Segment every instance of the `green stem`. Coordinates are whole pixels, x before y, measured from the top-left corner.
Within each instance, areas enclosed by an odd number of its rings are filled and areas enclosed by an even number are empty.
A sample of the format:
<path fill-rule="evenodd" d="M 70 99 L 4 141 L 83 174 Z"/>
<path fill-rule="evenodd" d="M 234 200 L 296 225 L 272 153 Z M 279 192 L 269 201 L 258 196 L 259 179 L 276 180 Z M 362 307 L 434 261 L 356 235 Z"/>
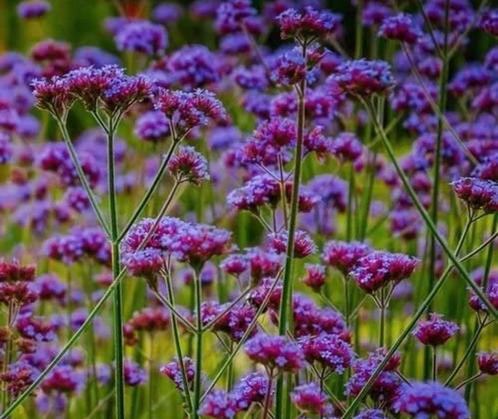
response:
<path fill-rule="evenodd" d="M 188 378 L 183 358 L 180 336 L 179 332 L 177 319 L 174 313 L 172 313 L 171 318 L 173 339 L 177 356 L 181 371 L 185 398 L 187 405 L 188 411 L 191 412 L 192 410 L 192 403 Z M 173 288 L 170 274 L 168 272 L 165 276 L 168 293 L 168 297 L 170 302 L 173 307 L 175 306 L 175 301 Z"/>
<path fill-rule="evenodd" d="M 342 417 L 344 419 L 350 418 L 355 412 L 358 406 L 365 397 L 374 383 L 389 361 L 410 333 L 424 313 L 429 305 L 445 282 L 454 267 L 452 264 L 445 269 L 442 275 L 415 313 L 409 323 L 401 333 L 387 353 L 383 360 L 379 364 L 356 397 L 349 406 Z M 464 243 L 470 227 L 472 220 L 469 219 L 466 224 L 455 250 L 455 255 L 458 255 Z"/>
<path fill-rule="evenodd" d="M 279 314 L 279 333 L 282 337 L 286 334 L 289 323 L 289 312 L 292 301 L 292 274 L 294 251 L 294 237 L 297 224 L 298 207 L 303 151 L 305 116 L 305 102 L 306 80 L 304 77 L 297 90 L 298 100 L 297 140 L 294 169 L 293 172 L 293 185 L 291 198 L 287 244 L 282 293 Z M 283 393 L 283 376 L 280 375 L 277 382 L 276 395 L 276 409 L 275 416 L 279 418 L 283 417 L 283 411 L 285 400 Z M 306 44 L 302 45 L 302 55 L 306 60 Z"/>
<path fill-rule="evenodd" d="M 439 89 L 439 108 L 436 139 L 433 172 L 433 183 L 431 213 L 431 218 L 434 225 L 437 226 L 438 222 L 439 195 L 440 185 L 441 157 L 441 151 L 443 131 L 443 115 L 446 109 L 447 93 L 448 71 L 449 63 L 447 58 L 448 46 L 448 30 L 449 0 L 445 1 L 445 28 L 443 52 L 443 58 L 442 56 L 443 65 L 440 78 Z M 435 280 L 435 268 L 437 256 L 437 243 L 434 235 L 430 235 L 430 257 L 428 266 L 429 290 L 433 287 Z M 432 311 L 431 304 L 428 308 L 428 312 Z M 428 365 L 428 359 L 426 359 L 425 365 Z"/>
<path fill-rule="evenodd" d="M 435 381 L 437 380 L 437 348 L 438 347 L 434 346 L 432 348 L 432 380 Z"/>
<path fill-rule="evenodd" d="M 416 193 L 410 183 L 406 174 L 399 164 L 397 160 L 392 146 L 375 114 L 370 102 L 364 102 L 371 116 L 374 121 L 377 131 L 381 134 L 381 138 L 389 158 L 402 182 L 413 203 L 423 219 L 430 231 L 435 237 L 454 266 L 470 287 L 483 302 L 493 317 L 498 320 L 498 312 L 486 296 L 482 290 L 472 279 L 461 262 L 451 250 L 446 240 L 442 237 L 437 228 L 432 221 L 430 216 L 420 201 Z"/>
<path fill-rule="evenodd" d="M 89 199 L 90 203 L 99 223 L 109 238 L 110 235 L 109 228 L 101 210 L 97 203 L 97 200 L 90 186 L 77 155 L 77 153 L 72 143 L 65 123 L 61 119 L 57 118 L 56 120 L 60 131 L 61 131 L 63 138 L 70 155 L 70 157 L 75 168 L 79 179 Z"/>
<path fill-rule="evenodd" d="M 125 415 L 124 386 L 123 353 L 124 349 L 123 338 L 122 292 L 121 283 L 117 283 L 113 297 L 113 324 L 115 375 L 115 399 L 116 417 L 119 419 L 124 419 Z M 112 265 L 113 279 L 118 278 L 120 271 L 120 260 L 118 232 L 117 198 L 116 194 L 115 175 L 114 142 L 115 125 L 110 117 L 109 119 L 107 146 L 108 180 L 109 206 L 109 211 L 111 223 L 112 257 Z"/>
<path fill-rule="evenodd" d="M 464 364 L 470 355 L 473 351 L 477 343 L 481 333 L 485 325 L 485 318 L 484 321 L 480 322 L 478 327 L 475 331 L 466 351 L 463 356 L 447 378 L 444 384 L 445 386 L 449 386 Z"/>
<path fill-rule="evenodd" d="M 198 418 L 198 412 L 200 405 L 202 388 L 201 390 L 202 363 L 203 353 L 202 354 L 203 334 L 202 315 L 201 308 L 202 302 L 200 276 L 199 278 L 200 268 L 194 268 L 194 279 L 193 277 L 195 292 L 196 324 L 197 329 L 196 332 L 196 349 L 195 354 L 196 358 L 195 371 L 194 392 L 193 401 L 193 418 Z"/>
<path fill-rule="evenodd" d="M 118 236 L 118 240 L 121 241 L 125 236 L 141 214 L 149 202 L 157 188 L 162 180 L 166 170 L 168 164 L 173 154 L 176 147 L 180 141 L 178 139 L 176 142 L 174 139 L 158 170 L 150 186 L 144 195 L 137 207 L 128 221 L 125 227 Z"/>

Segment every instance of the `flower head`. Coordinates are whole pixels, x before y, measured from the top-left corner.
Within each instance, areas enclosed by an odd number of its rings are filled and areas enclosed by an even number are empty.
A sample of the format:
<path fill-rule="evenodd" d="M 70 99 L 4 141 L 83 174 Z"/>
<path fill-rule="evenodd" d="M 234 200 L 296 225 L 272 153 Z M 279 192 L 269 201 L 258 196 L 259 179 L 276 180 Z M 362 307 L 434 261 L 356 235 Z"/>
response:
<path fill-rule="evenodd" d="M 452 186 L 457 196 L 468 204 L 472 209 L 481 209 L 485 212 L 494 212 L 498 211 L 498 183 L 493 181 L 467 177 L 463 177 L 453 182 Z"/>
<path fill-rule="evenodd" d="M 172 176 L 179 181 L 187 181 L 194 184 L 200 184 L 202 181 L 211 179 L 210 178 L 207 161 L 203 155 L 199 153 L 192 147 L 183 146 L 173 155 L 168 163 L 168 169 Z"/>
<path fill-rule="evenodd" d="M 480 371 L 485 374 L 492 375 L 498 375 L 498 352 L 481 352 L 477 354 L 477 360 Z"/>
<path fill-rule="evenodd" d="M 307 7 L 300 11 L 290 8 L 281 13 L 276 19 L 281 31 L 282 39 L 293 38 L 304 40 L 311 37 L 324 37 L 330 35 L 334 35 L 340 28 L 341 17 L 338 15 L 325 10 L 316 10 L 311 7 Z"/>
<path fill-rule="evenodd" d="M 150 111 L 141 115 L 136 122 L 134 131 L 137 136 L 144 141 L 157 142 L 166 138 L 170 133 L 168 121 L 164 114 L 159 111 Z"/>
<path fill-rule="evenodd" d="M 373 250 L 365 243 L 355 242 L 329 241 L 326 244 L 322 255 L 324 262 L 340 271 L 344 274 L 347 274 L 355 265 L 359 259 L 365 256 Z"/>
<path fill-rule="evenodd" d="M 306 75 L 306 63 L 301 53 L 295 48 L 280 55 L 275 61 L 272 67 L 271 79 L 276 83 L 285 86 L 289 86 L 298 83 L 304 79 Z"/>
<path fill-rule="evenodd" d="M 297 387 L 292 391 L 291 398 L 292 401 L 300 411 L 313 414 L 322 414 L 325 412 L 327 401 L 327 397 L 317 384 L 312 382 L 308 384 L 303 384 Z"/>
<path fill-rule="evenodd" d="M 178 359 L 174 359 L 174 360 L 164 365 L 160 368 L 160 372 L 174 382 L 175 386 L 180 390 L 183 390 L 184 384 L 182 369 Z M 193 384 L 195 373 L 194 363 L 192 359 L 188 357 L 183 357 L 183 365 L 185 369 L 186 376 L 188 385 L 190 386 Z"/>
<path fill-rule="evenodd" d="M 470 413 L 463 397 L 455 390 L 445 387 L 437 382 L 427 383 L 417 383 L 403 386 L 398 398 L 393 405 L 396 412 L 403 413 L 414 418 L 428 417 L 433 415 L 439 418 L 466 419 L 470 418 Z"/>
<path fill-rule="evenodd" d="M 386 62 L 378 60 L 370 61 L 363 59 L 347 61 L 339 65 L 336 72 L 331 77 L 343 91 L 355 95 L 364 96 L 368 97 L 374 94 L 385 94 L 394 84 L 394 80 L 389 66 Z"/>
<path fill-rule="evenodd" d="M 403 13 L 401 13 L 394 16 L 386 18 L 382 23 L 379 29 L 379 36 L 389 39 L 396 40 L 410 44 L 414 44 L 421 35 L 421 32 L 413 21 L 410 15 Z"/>
<path fill-rule="evenodd" d="M 167 34 L 165 28 L 161 25 L 156 24 L 146 21 L 132 21 L 125 24 L 117 33 L 115 37 L 116 47 L 121 51 L 128 51 L 135 52 L 151 56 L 155 56 L 163 54 L 167 46 L 168 40 Z"/>
<path fill-rule="evenodd" d="M 316 336 L 306 336 L 300 339 L 299 342 L 305 357 L 308 362 L 313 363 L 315 362 L 329 371 L 338 374 L 343 374 L 351 365 L 354 359 L 355 355 L 351 346 L 336 334 L 329 334 L 323 333 Z"/>
<path fill-rule="evenodd" d="M 304 357 L 302 352 L 299 347 L 282 336 L 273 336 L 260 333 L 248 341 L 245 346 L 245 351 L 251 360 L 262 364 L 266 367 L 271 370 L 275 368 L 281 371 L 292 372 L 294 373 L 300 370 L 304 365 Z"/>
<path fill-rule="evenodd" d="M 32 19 L 39 18 L 47 14 L 51 9 L 51 4 L 44 0 L 29 0 L 20 2 L 17 6 L 17 13 L 21 18 L 26 19 Z"/>
<path fill-rule="evenodd" d="M 371 293 L 391 282 L 396 283 L 410 276 L 418 263 L 418 260 L 403 254 L 397 254 L 380 251 L 374 251 L 359 259 L 356 264 L 349 273 L 349 274 L 357 283 L 360 288 L 369 293 Z"/>
<path fill-rule="evenodd" d="M 444 344 L 448 340 L 457 333 L 459 329 L 458 325 L 450 321 L 443 320 L 441 316 L 432 312 L 428 320 L 420 321 L 412 334 L 422 343 L 426 345 L 436 346 Z"/>
<path fill-rule="evenodd" d="M 316 292 L 319 292 L 321 288 L 325 283 L 326 277 L 325 268 L 323 265 L 315 264 L 306 264 L 305 266 L 306 272 L 304 278 L 302 279 L 303 283 L 312 289 Z"/>

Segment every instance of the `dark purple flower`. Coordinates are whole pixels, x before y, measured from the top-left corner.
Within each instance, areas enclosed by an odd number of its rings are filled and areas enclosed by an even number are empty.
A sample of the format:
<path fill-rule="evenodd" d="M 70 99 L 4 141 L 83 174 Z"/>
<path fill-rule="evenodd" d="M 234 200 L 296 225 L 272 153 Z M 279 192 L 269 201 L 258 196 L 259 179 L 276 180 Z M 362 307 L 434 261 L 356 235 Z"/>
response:
<path fill-rule="evenodd" d="M 353 418 L 355 419 L 388 419 L 388 418 L 382 409 L 365 409 L 361 411 L 360 412 L 360 413 Z"/>
<path fill-rule="evenodd" d="M 374 251 L 359 259 L 349 274 L 365 292 L 371 293 L 386 285 L 390 282 L 396 283 L 410 276 L 418 263 L 418 260 L 406 255 L 398 253 L 392 253 L 381 251 Z"/>
<path fill-rule="evenodd" d="M 397 399 L 401 385 L 401 380 L 396 372 L 400 362 L 399 355 L 394 355 L 374 382 L 368 394 L 375 400 L 384 402 L 390 404 Z M 355 396 L 362 390 L 364 386 L 385 356 L 386 352 L 385 348 L 379 348 L 377 351 L 370 353 L 366 359 L 359 359 L 353 363 L 353 373 L 346 385 L 346 395 Z"/>
<path fill-rule="evenodd" d="M 471 416 L 465 401 L 463 397 L 455 390 L 445 387 L 437 382 L 425 383 L 416 382 L 403 386 L 399 396 L 394 405 L 394 411 L 406 414 L 410 417 L 414 418 L 418 418 L 434 416 L 439 418 L 452 419 L 469 419 Z"/>
<path fill-rule="evenodd" d="M 115 40 L 118 50 L 136 52 L 152 56 L 162 55 L 167 47 L 168 39 L 166 30 L 163 26 L 151 23 L 147 21 L 131 21 L 123 26 L 117 33 L 115 37 Z"/>
<path fill-rule="evenodd" d="M 147 379 L 147 375 L 146 371 L 142 369 L 139 365 L 132 361 L 127 359 L 124 363 L 124 376 L 125 384 L 133 387 L 145 383 Z"/>
<path fill-rule="evenodd" d="M 463 177 L 453 182 L 452 186 L 457 196 L 468 204 L 472 208 L 476 210 L 482 210 L 490 213 L 498 211 L 498 183 L 488 180 L 484 180 L 477 178 Z"/>
<path fill-rule="evenodd" d="M 242 26 L 247 24 L 248 19 L 252 17 L 256 14 L 256 10 L 251 5 L 251 0 L 229 0 L 221 3 L 217 10 L 215 25 L 217 32 L 221 34 L 225 34 L 237 32 L 241 30 Z"/>
<path fill-rule="evenodd" d="M 307 7 L 300 11 L 291 8 L 286 10 L 277 16 L 276 20 L 280 28 L 282 39 L 293 38 L 303 41 L 308 38 L 315 37 L 323 37 L 336 34 L 340 27 L 341 17 L 338 15 L 326 10 L 316 10 L 311 7 Z"/>
<path fill-rule="evenodd" d="M 363 59 L 347 61 L 340 65 L 335 73 L 331 77 L 339 86 L 342 90 L 353 95 L 368 96 L 375 94 L 384 94 L 393 86 L 395 82 L 391 72 L 389 64 L 381 60 L 370 61 Z"/>
<path fill-rule="evenodd" d="M 207 161 L 203 155 L 199 153 L 192 147 L 183 146 L 171 157 L 167 167 L 171 175 L 178 181 L 187 181 L 194 184 L 199 184 L 203 181 L 211 179 L 210 178 Z"/>
<path fill-rule="evenodd" d="M 152 11 L 152 16 L 153 20 L 157 22 L 165 25 L 176 22 L 181 17 L 183 13 L 183 9 L 179 4 L 173 3 L 159 3 Z"/>
<path fill-rule="evenodd" d="M 135 135 L 141 139 L 146 141 L 157 142 L 165 139 L 170 134 L 170 130 L 168 120 L 162 112 L 158 111 L 150 111 L 141 115 L 136 121 L 134 131 Z"/>
<path fill-rule="evenodd" d="M 331 143 L 330 147 L 332 154 L 342 161 L 354 161 L 360 157 L 363 151 L 363 147 L 361 143 L 355 134 L 347 132 L 343 132 L 336 137 L 334 139 Z"/>
<path fill-rule="evenodd" d="M 263 402 L 268 390 L 269 381 L 266 375 L 256 372 L 243 376 L 234 388 L 232 393 L 234 398 L 236 399 L 237 405 L 241 410 L 246 410 L 250 407 L 252 403 L 261 403 Z"/>
<path fill-rule="evenodd" d="M 247 258 L 243 255 L 237 254 L 233 254 L 224 259 L 220 264 L 220 268 L 226 273 L 237 277 L 248 269 L 248 262 Z"/>
<path fill-rule="evenodd" d="M 385 38 L 399 41 L 414 45 L 421 34 L 421 31 L 413 21 L 411 16 L 405 13 L 401 13 L 394 16 L 386 18 L 382 23 L 379 29 L 379 35 Z"/>
<path fill-rule="evenodd" d="M 273 336 L 260 333 L 245 343 L 245 351 L 251 360 L 262 364 L 270 370 L 276 369 L 280 371 L 292 372 L 293 373 L 298 372 L 304 365 L 304 356 L 299 347 L 282 336 Z"/>
<path fill-rule="evenodd" d="M 312 382 L 308 384 L 303 384 L 297 387 L 292 391 L 291 396 L 292 401 L 300 411 L 310 414 L 322 415 L 325 411 L 327 406 L 327 397 L 317 384 Z"/>
<path fill-rule="evenodd" d="M 393 10 L 387 5 L 383 2 L 374 0 L 367 3 L 362 11 L 362 23 L 366 26 L 378 26 L 382 24 L 389 16 L 393 14 Z"/>
<path fill-rule="evenodd" d="M 227 34 L 221 39 L 220 44 L 220 51 L 228 55 L 246 54 L 251 51 L 251 44 L 247 36 L 243 33 L 233 33 L 231 34 Z"/>
<path fill-rule="evenodd" d="M 306 232 L 302 230 L 296 230 L 294 237 L 294 251 L 293 256 L 296 258 L 303 258 L 308 256 L 316 252 L 317 248 L 310 235 Z M 269 246 L 275 253 L 280 254 L 285 253 L 287 248 L 288 234 L 285 230 L 284 232 L 276 234 L 271 234 L 269 238 Z"/>
<path fill-rule="evenodd" d="M 484 31 L 493 36 L 498 37 L 498 9 L 492 9 L 486 12 L 485 12 L 480 21 L 480 26 Z"/>
<path fill-rule="evenodd" d="M 420 321 L 415 329 L 414 328 L 413 334 L 420 342 L 426 345 L 437 346 L 443 344 L 459 331 L 458 325 L 454 322 L 443 320 L 441 315 L 431 313 L 429 319 L 427 320 Z"/>
<path fill-rule="evenodd" d="M 289 86 L 301 82 L 304 78 L 306 74 L 306 62 L 299 50 L 293 49 L 278 56 L 272 67 L 271 79 L 276 83 L 285 86 Z"/>
<path fill-rule="evenodd" d="M 306 272 L 302 280 L 305 285 L 311 288 L 314 292 L 319 292 L 321 288 L 325 283 L 326 279 L 325 267 L 321 265 L 317 264 L 306 264 L 305 267 Z"/>
<path fill-rule="evenodd" d="M 166 60 L 166 67 L 170 74 L 173 83 L 175 83 L 180 87 L 186 89 L 193 89 L 206 87 L 220 80 L 221 76 L 220 59 L 206 47 L 202 45 L 187 45 L 176 51 Z"/>
<path fill-rule="evenodd" d="M 51 9 L 51 4 L 44 0 L 29 0 L 20 2 L 17 6 L 17 13 L 21 18 L 26 19 L 30 19 L 39 18 L 43 16 L 48 13 Z"/>
<path fill-rule="evenodd" d="M 174 360 L 164 365 L 160 368 L 160 372 L 174 382 L 175 386 L 180 390 L 183 390 L 184 386 L 183 375 L 180 363 L 179 364 L 178 359 L 174 359 Z M 191 386 L 194 380 L 195 373 L 194 363 L 190 357 L 183 357 L 183 363 L 184 367 L 188 385 Z"/>
<path fill-rule="evenodd" d="M 205 398 L 201 405 L 198 413 L 203 416 L 215 419 L 234 419 L 239 411 L 241 410 L 237 405 L 237 401 L 233 395 L 223 390 L 212 390 Z"/>
<path fill-rule="evenodd" d="M 299 343 L 306 359 L 310 363 L 316 363 L 330 372 L 338 374 L 342 374 L 350 367 L 355 355 L 351 346 L 336 334 L 327 334 L 323 333 L 316 336 L 306 336 L 300 339 Z"/>
<path fill-rule="evenodd" d="M 490 375 L 498 375 L 498 352 L 481 352 L 477 354 L 477 360 L 479 369 L 482 373 Z"/>
<path fill-rule="evenodd" d="M 368 245 L 358 242 L 329 241 L 325 245 L 322 257 L 325 263 L 339 270 L 344 274 L 347 274 L 355 265 L 359 259 L 371 252 L 372 250 Z"/>

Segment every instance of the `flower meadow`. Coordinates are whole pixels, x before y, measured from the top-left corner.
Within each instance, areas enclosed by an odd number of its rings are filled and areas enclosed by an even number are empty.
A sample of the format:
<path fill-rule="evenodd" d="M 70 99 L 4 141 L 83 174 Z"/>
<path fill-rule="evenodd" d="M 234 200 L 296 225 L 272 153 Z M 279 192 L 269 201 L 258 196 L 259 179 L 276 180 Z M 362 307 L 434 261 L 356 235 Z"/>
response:
<path fill-rule="evenodd" d="M 87 1 L 6 1 L 0 40 L 0 418 L 224 418 L 493 419 L 498 417 L 498 74 L 498 9 L 487 0 L 360 0 L 327 2 L 318 0 L 202 0 L 172 3 L 143 0 Z"/>

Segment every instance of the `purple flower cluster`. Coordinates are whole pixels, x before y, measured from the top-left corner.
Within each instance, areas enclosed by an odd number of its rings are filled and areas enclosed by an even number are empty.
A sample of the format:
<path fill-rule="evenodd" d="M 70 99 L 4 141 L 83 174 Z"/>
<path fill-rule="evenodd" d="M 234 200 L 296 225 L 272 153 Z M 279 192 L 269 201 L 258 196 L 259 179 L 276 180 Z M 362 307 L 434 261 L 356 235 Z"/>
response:
<path fill-rule="evenodd" d="M 167 33 L 163 26 L 146 21 L 131 21 L 118 30 L 115 36 L 116 47 L 121 51 L 134 52 L 145 54 L 149 56 L 155 56 L 163 54 L 167 46 L 168 40 Z"/>
<path fill-rule="evenodd" d="M 21 2 L 17 5 L 17 13 L 21 18 L 26 19 L 32 19 L 39 18 L 47 14 L 51 9 L 51 4 L 44 0 L 29 0 Z"/>
<path fill-rule="evenodd" d="M 461 395 L 456 391 L 443 386 L 436 382 L 431 383 L 410 383 L 410 385 L 405 385 L 394 405 L 394 411 L 402 413 L 414 418 L 428 417 L 432 415 L 442 418 L 467 419 L 471 417 L 465 401 Z"/>
<path fill-rule="evenodd" d="M 413 333 L 413 334 L 422 344 L 434 346 L 442 345 L 459 331 L 459 326 L 450 321 L 443 320 L 441 316 L 437 314 L 431 313 L 429 320 L 420 321 Z"/>
<path fill-rule="evenodd" d="M 248 340 L 244 348 L 247 355 L 252 361 L 263 364 L 269 371 L 275 370 L 295 373 L 304 367 L 304 355 L 299 347 L 295 344 L 287 340 L 285 337 L 268 335 L 261 333 Z"/>

